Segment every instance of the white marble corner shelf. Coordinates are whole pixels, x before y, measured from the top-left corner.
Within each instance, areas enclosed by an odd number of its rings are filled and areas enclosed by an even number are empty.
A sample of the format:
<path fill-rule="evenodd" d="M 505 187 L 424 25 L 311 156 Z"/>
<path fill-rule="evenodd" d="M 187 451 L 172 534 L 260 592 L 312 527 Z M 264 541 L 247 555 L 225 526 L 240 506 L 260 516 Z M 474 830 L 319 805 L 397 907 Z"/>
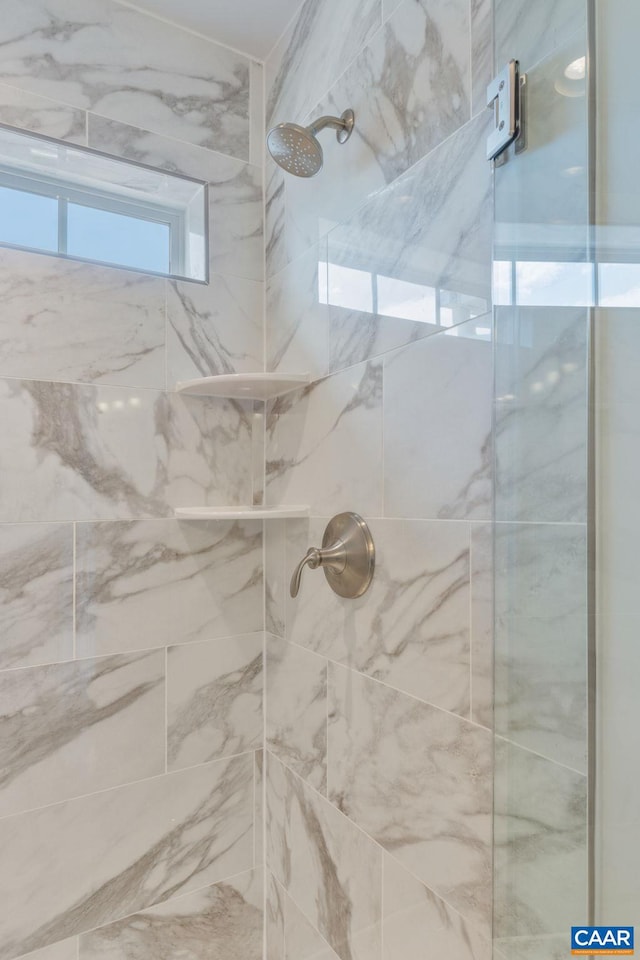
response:
<path fill-rule="evenodd" d="M 269 400 L 305 386 L 311 381 L 310 374 L 252 373 L 241 373 L 239 374 L 225 374 L 178 382 L 175 389 L 177 393 L 244 400 Z"/>
<path fill-rule="evenodd" d="M 203 507 L 184 507 L 175 509 L 175 516 L 180 519 L 224 520 L 235 519 L 283 519 L 308 517 L 310 512 L 309 506 L 243 506 Z"/>

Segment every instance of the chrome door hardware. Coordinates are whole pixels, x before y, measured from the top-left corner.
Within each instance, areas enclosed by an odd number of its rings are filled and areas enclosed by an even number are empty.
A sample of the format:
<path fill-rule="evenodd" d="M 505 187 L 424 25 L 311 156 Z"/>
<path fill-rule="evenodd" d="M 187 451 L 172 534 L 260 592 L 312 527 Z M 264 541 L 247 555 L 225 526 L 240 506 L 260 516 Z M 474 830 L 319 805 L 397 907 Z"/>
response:
<path fill-rule="evenodd" d="M 487 140 L 487 160 L 494 160 L 507 149 L 510 144 L 521 138 L 523 117 L 522 112 L 522 92 L 524 77 L 521 78 L 518 60 L 511 60 L 507 66 L 503 69 L 487 87 L 487 107 L 495 110 L 495 127 Z"/>
<path fill-rule="evenodd" d="M 370 585 L 373 576 L 375 564 L 375 548 L 368 526 L 360 516 L 352 512 L 345 512 L 334 517 L 328 524 L 325 530 L 321 548 L 311 547 L 297 566 L 291 579 L 290 594 L 295 598 L 299 592 L 303 570 L 307 566 L 311 569 L 322 567 L 327 581 L 336 594 L 344 598 L 356 598 L 364 594 Z"/>

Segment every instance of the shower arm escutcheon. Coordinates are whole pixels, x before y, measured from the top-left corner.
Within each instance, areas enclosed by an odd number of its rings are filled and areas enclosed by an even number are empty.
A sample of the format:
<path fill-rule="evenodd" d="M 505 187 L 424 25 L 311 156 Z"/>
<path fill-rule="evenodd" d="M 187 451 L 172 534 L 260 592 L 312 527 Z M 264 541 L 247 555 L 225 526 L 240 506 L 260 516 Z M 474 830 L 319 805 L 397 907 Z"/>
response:
<path fill-rule="evenodd" d="M 298 594 L 305 565 L 314 570 L 321 566 L 330 587 L 342 598 L 356 598 L 364 594 L 371 583 L 375 566 L 375 548 L 368 526 L 360 516 L 352 512 L 345 512 L 334 517 L 326 527 L 321 548 L 311 547 L 296 567 L 291 580 L 290 593 L 294 599 Z"/>

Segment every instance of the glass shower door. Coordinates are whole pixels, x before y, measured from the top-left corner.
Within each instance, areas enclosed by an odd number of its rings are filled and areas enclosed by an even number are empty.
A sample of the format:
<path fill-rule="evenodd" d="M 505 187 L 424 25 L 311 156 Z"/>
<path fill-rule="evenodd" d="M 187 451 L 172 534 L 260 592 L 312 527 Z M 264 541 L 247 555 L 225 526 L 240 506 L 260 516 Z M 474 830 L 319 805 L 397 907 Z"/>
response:
<path fill-rule="evenodd" d="M 525 150 L 516 154 L 513 147 L 495 170 L 494 296 L 495 372 L 494 419 L 495 455 L 494 550 L 495 656 L 494 955 L 501 960 L 560 960 L 570 955 L 570 927 L 588 922 L 591 911 L 589 749 L 592 718 L 589 684 L 593 641 L 592 571 L 593 493 L 590 468 L 592 419 L 590 412 L 594 274 L 591 231 L 592 179 L 587 0 L 534 3 L 518 0 L 494 0 L 496 71 L 514 57 L 525 75 Z"/>

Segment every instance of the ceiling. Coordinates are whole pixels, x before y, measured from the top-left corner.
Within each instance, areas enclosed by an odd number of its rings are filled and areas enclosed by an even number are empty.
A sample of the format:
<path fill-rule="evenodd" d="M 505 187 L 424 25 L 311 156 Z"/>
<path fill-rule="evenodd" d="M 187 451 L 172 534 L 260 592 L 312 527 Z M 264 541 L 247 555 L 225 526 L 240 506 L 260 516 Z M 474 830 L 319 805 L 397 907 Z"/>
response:
<path fill-rule="evenodd" d="M 301 4 L 302 0 L 132 0 L 131 5 L 235 48 L 259 60 L 264 60 Z"/>

